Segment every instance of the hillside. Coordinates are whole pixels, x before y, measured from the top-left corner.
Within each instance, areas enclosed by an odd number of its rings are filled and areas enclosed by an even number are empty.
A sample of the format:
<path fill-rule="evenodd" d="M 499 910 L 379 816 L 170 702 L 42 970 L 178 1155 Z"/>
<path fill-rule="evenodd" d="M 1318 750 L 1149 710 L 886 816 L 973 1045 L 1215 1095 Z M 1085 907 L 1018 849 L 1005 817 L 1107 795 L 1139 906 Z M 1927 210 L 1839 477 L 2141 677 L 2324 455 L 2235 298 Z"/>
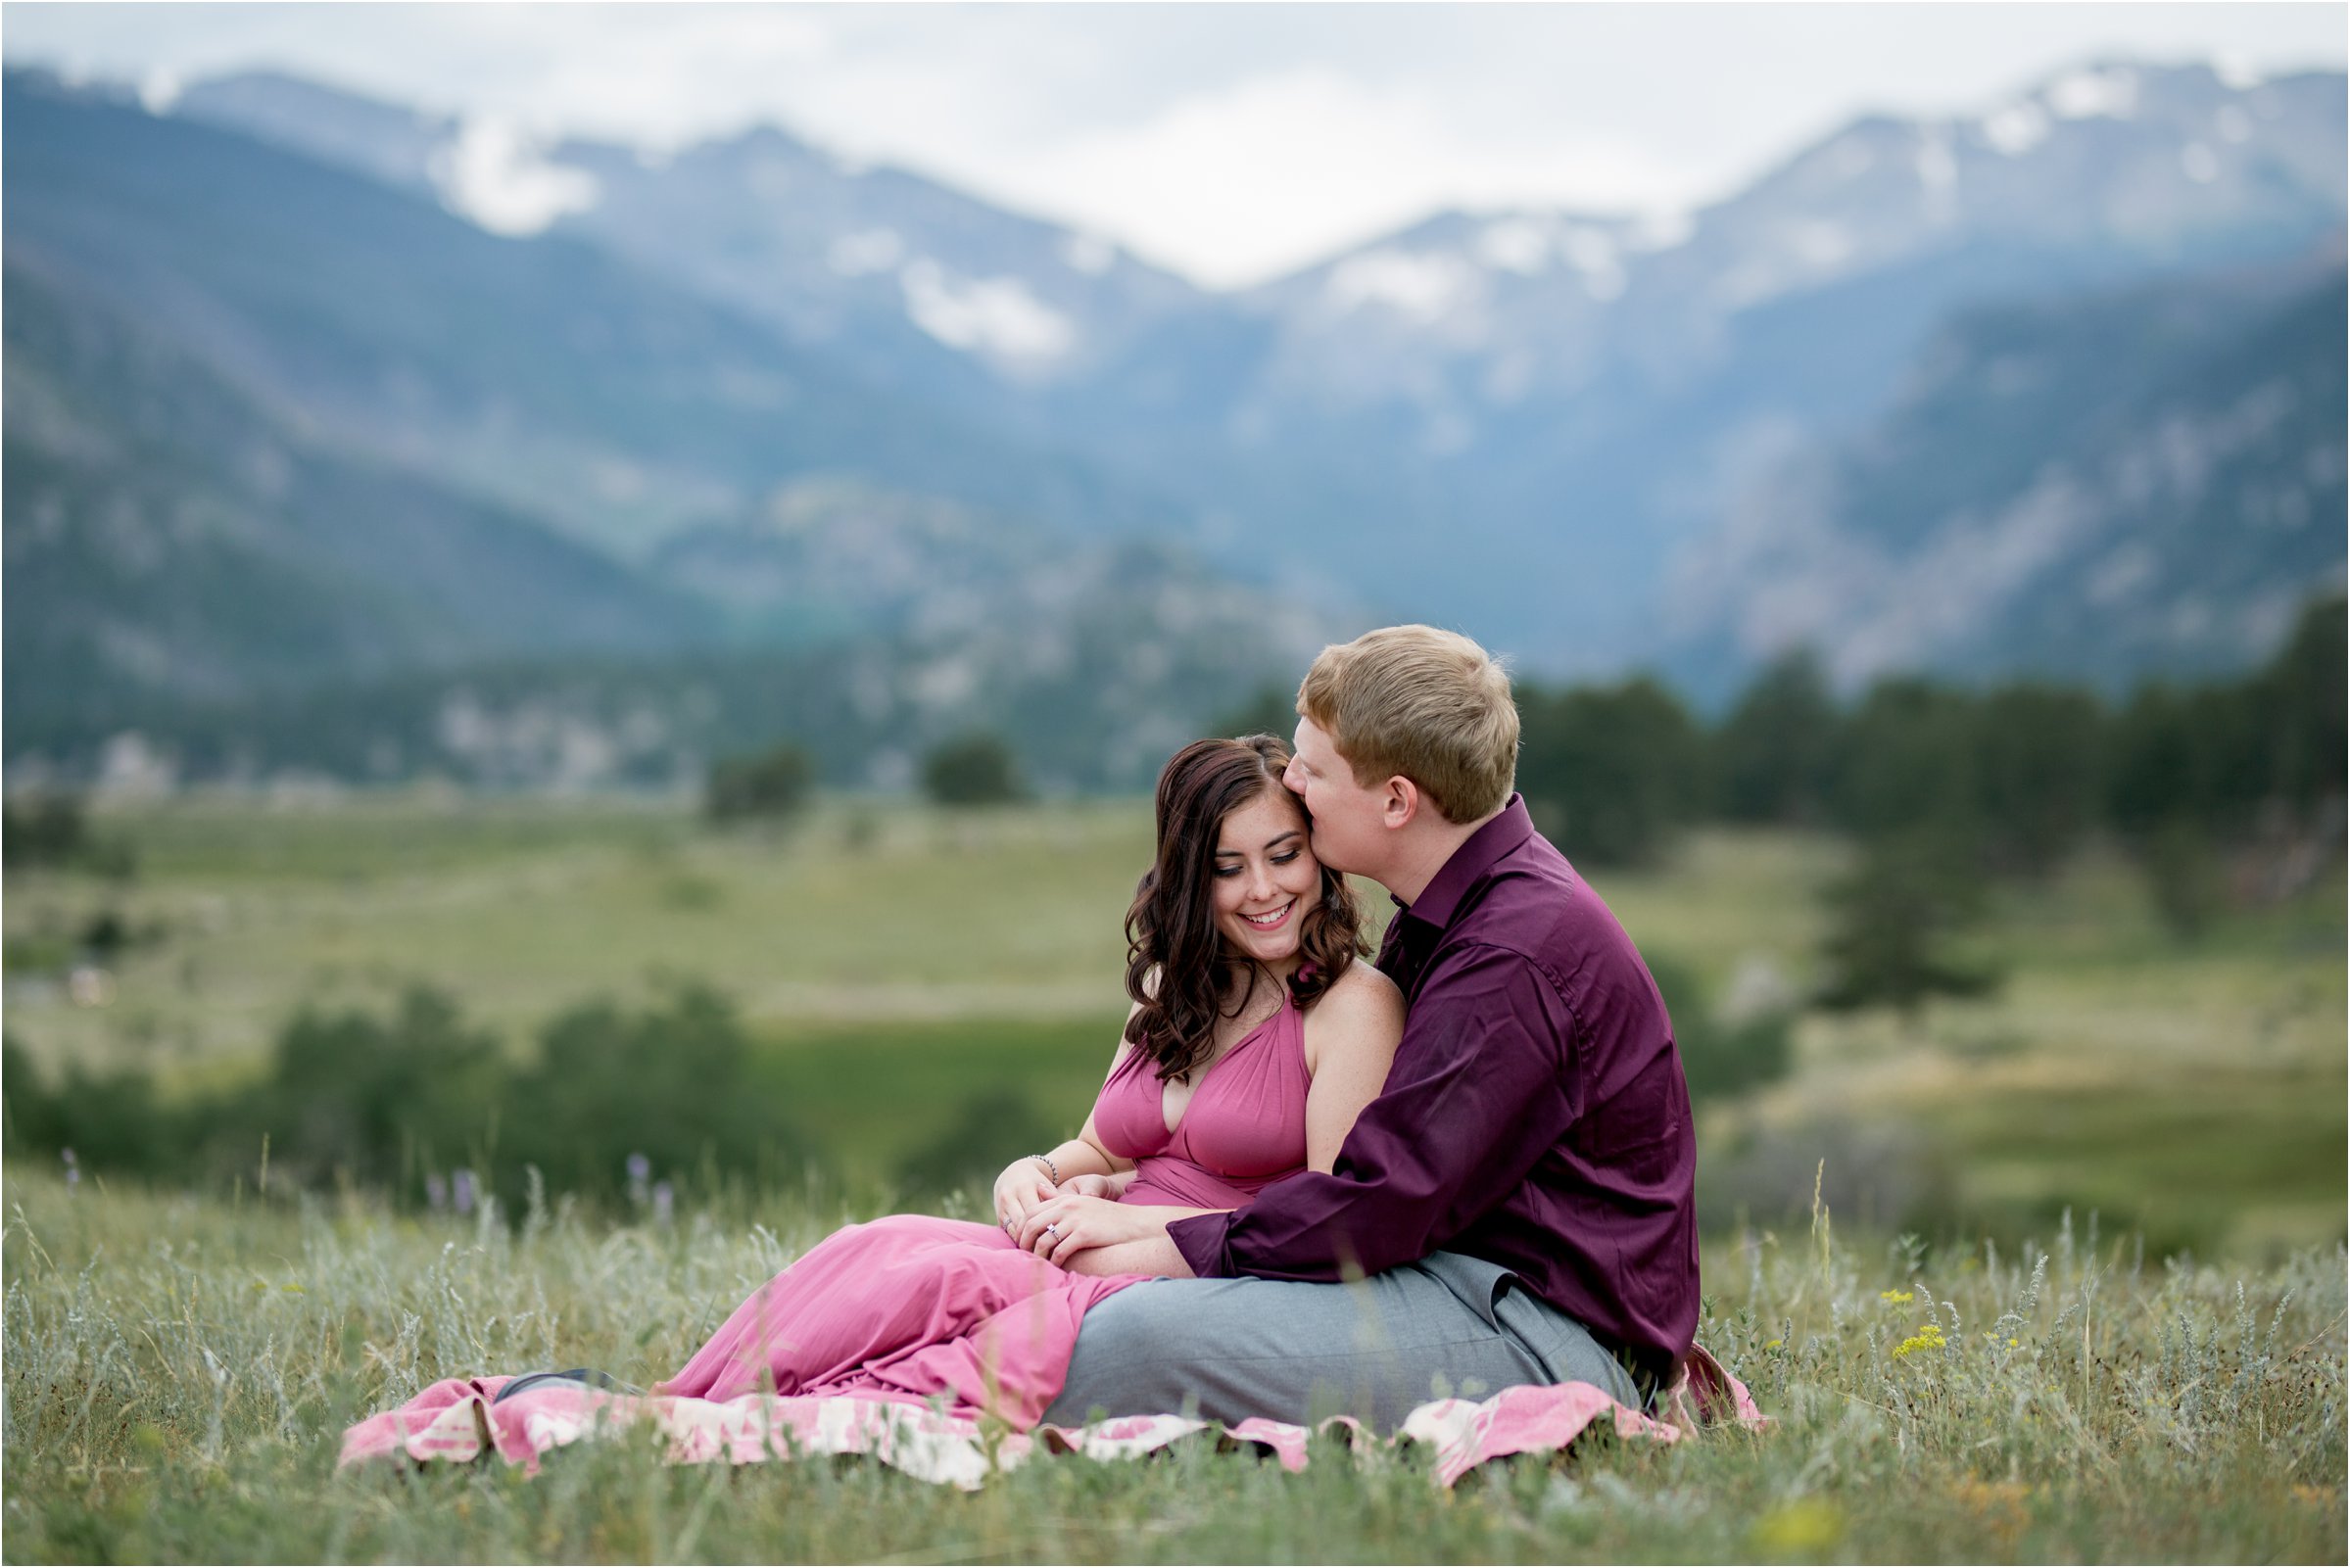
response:
<path fill-rule="evenodd" d="M 2086 678 L 2117 690 L 2147 670 L 2204 674 L 2243 667 L 2277 645 L 2314 586 L 2342 581 L 2345 492 L 2344 272 L 2333 262 L 2211 276 L 1962 315 L 1914 359 L 1892 410 L 1855 436 L 1794 454 L 1742 497 L 1732 525 L 1696 544 L 1681 560 L 1683 669 L 1694 674 L 1809 642 L 1843 685 L 1892 670 L 1926 668 L 1983 677 L 2021 673 Z"/>
<path fill-rule="evenodd" d="M 192 121 L 165 119 L 12 71 L 5 95 L 9 254 L 78 282 L 126 316 L 175 337 L 261 403 L 339 443 L 526 509 L 578 538 L 632 555 L 685 523 L 734 514 L 783 479 L 811 472 L 845 473 L 1069 523 L 1167 515 L 1076 460 L 1040 454 L 905 396 L 882 393 L 823 356 L 788 343 L 752 320 L 573 240 L 495 236 L 410 194 Z"/>
<path fill-rule="evenodd" d="M 257 404 L 171 342 L 141 331 L 75 289 L 12 261 L 7 270 L 5 491 L 9 717 L 19 737 L 57 722 L 103 723 L 132 698 L 218 700 L 325 680 L 550 650 L 646 655 L 706 641 L 711 621 L 704 607 L 510 511 L 329 445 Z"/>
<path fill-rule="evenodd" d="M 2346 167 L 2344 77 L 2328 72 L 2252 81 L 2202 66 L 2103 62 L 2056 71 L 1966 116 L 1867 116 L 1791 154 L 1746 188 L 1675 219 L 1538 210 L 1443 214 L 1240 296 L 1199 292 L 1082 234 L 1000 211 L 899 170 L 859 167 L 772 126 L 658 159 L 578 143 L 512 152 L 509 164 L 562 196 L 540 220 L 760 319 L 884 386 L 915 390 L 1097 462 L 1177 504 L 1180 536 L 1229 568 L 1308 594 L 1334 582 L 1354 598 L 1460 626 L 1551 671 L 1603 670 L 1668 658 L 1714 690 L 1748 669 L 1745 640 L 1721 639 L 1713 662 L 1693 665 L 1677 559 L 1710 545 L 1793 455 L 1854 438 L 1888 420 L 1920 354 L 1965 312 L 2034 305 L 2057 316 L 2115 290 L 2305 260 L 2339 242 Z M 244 128 L 464 209 L 484 198 L 460 176 L 482 130 L 269 77 L 196 86 L 175 112 Z M 2145 671 L 2192 666 L 2211 649 L 2123 638 Z M 2102 614 L 2086 581 L 2075 581 L 2078 619 Z M 1862 619 L 1901 613 L 1891 600 L 1849 606 Z"/>

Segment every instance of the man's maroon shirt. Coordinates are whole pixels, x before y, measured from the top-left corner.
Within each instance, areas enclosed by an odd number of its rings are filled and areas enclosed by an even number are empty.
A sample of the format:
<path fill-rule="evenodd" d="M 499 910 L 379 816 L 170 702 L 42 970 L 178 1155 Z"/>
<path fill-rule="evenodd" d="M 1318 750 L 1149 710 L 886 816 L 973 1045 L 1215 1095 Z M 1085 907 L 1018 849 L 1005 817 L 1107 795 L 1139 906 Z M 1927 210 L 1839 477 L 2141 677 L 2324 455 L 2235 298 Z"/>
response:
<path fill-rule="evenodd" d="M 1413 904 L 1400 904 L 1376 962 L 1405 994 L 1408 1021 L 1382 1093 L 1363 1111 L 1328 1174 L 1309 1170 L 1268 1187 L 1245 1209 L 1175 1221 L 1169 1233 L 1195 1274 L 1324 1281 L 1382 1271 L 1443 1249 L 1501 1263 L 1647 1374 L 1662 1377 L 1689 1349 L 1700 1310 L 1699 1263 L 1694 1207 L 1695 1145 L 1686 1081 L 1663 1002 L 1634 945 L 1607 908 L 1533 826 L 1520 796 L 1466 840 Z"/>

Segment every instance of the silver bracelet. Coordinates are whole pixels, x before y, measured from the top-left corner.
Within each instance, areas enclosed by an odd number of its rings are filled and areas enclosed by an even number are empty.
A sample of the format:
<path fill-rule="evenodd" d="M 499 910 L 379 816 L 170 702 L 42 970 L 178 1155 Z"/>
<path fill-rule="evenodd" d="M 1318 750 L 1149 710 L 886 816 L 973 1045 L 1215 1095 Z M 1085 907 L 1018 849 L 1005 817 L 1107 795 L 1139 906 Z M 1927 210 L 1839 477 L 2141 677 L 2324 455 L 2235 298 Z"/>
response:
<path fill-rule="evenodd" d="M 1049 1156 L 1041 1154 L 1033 1154 L 1027 1158 L 1042 1163 L 1047 1169 L 1051 1181 L 1057 1188 L 1061 1183 L 1061 1179 L 1058 1174 L 1057 1166 Z"/>

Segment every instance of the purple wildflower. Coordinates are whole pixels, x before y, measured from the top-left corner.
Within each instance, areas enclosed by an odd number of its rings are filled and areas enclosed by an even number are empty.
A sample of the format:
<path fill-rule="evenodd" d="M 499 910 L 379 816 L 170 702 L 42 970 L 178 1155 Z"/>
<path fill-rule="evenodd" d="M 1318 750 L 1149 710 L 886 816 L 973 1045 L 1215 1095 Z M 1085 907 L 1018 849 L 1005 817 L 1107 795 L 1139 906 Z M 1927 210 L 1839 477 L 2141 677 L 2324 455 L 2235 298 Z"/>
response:
<path fill-rule="evenodd" d="M 470 1214 L 475 1205 L 475 1174 L 468 1168 L 459 1168 L 453 1174 L 455 1212 L 460 1216 Z"/>
<path fill-rule="evenodd" d="M 77 1161 L 74 1151 L 70 1147 L 66 1147 L 61 1150 L 61 1157 L 66 1169 L 65 1181 L 70 1191 L 78 1185 L 80 1176 Z"/>
<path fill-rule="evenodd" d="M 429 1207 L 436 1212 L 447 1207 L 449 1196 L 447 1184 L 438 1173 L 428 1173 L 425 1178 L 425 1188 Z"/>
<path fill-rule="evenodd" d="M 655 1220 L 658 1224 L 667 1225 L 672 1221 L 674 1211 L 674 1190 L 670 1181 L 662 1180 L 653 1186 L 651 1195 Z"/>

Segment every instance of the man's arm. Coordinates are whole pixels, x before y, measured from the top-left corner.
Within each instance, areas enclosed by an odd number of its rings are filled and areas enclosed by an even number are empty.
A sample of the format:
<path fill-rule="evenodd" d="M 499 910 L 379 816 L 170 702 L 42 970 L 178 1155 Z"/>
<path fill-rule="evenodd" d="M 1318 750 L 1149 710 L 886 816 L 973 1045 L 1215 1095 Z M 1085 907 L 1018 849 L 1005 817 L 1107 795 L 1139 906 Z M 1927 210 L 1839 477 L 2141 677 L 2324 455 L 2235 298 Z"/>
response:
<path fill-rule="evenodd" d="M 1192 1278 L 1192 1269 L 1165 1231 L 1154 1236 L 1082 1251 L 1072 1256 L 1063 1265 L 1068 1271 L 1081 1275 L 1102 1276 L 1136 1274 L 1179 1278 Z"/>
<path fill-rule="evenodd" d="M 1363 1110 L 1330 1173 L 1308 1171 L 1267 1187 L 1245 1210 L 1174 1222 L 1168 1233 L 1193 1274 L 1321 1280 L 1375 1273 L 1437 1250 L 1509 1195 L 1582 1114 L 1569 1066 L 1575 1022 L 1547 979 L 1523 956 L 1498 948 L 1477 948 L 1452 958 L 1427 977 L 1411 1011 L 1385 1091 Z"/>

